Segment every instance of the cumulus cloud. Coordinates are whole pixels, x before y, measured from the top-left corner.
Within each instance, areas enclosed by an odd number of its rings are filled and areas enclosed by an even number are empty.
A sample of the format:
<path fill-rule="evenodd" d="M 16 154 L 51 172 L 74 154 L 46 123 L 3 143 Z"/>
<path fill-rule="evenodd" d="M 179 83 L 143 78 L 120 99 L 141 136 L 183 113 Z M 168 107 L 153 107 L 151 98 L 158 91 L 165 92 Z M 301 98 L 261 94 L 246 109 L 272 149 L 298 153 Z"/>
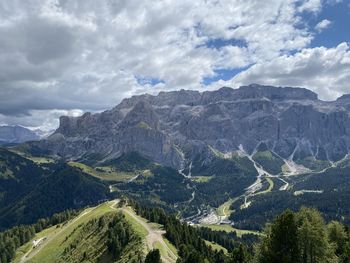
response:
<path fill-rule="evenodd" d="M 189 89 L 204 89 L 202 82 L 204 78 L 215 76 L 217 70 L 226 69 L 237 69 L 274 60 L 279 57 L 305 48 L 311 42 L 313 34 L 301 17 L 306 13 L 317 14 L 323 6 L 321 0 L 215 0 L 201 1 L 169 0 L 165 1 L 109 0 L 30 0 L 26 1 L 14 0 L 0 1 L 0 113 L 6 121 L 15 120 L 24 126 L 31 117 L 37 126 L 41 117 L 43 124 L 51 113 L 53 122 L 57 123 L 57 112 L 75 109 L 97 111 L 114 106 L 124 97 L 145 92 L 155 93 L 160 90 Z"/>
<path fill-rule="evenodd" d="M 321 21 L 315 26 L 316 31 L 321 32 L 326 29 L 331 25 L 331 21 L 330 21 L 326 19 L 325 19 Z"/>
<path fill-rule="evenodd" d="M 324 47 L 305 49 L 293 55 L 286 55 L 275 59 L 267 63 L 262 64 L 258 63 L 246 71 L 241 73 L 231 80 L 229 84 L 234 85 L 245 85 L 251 83 L 259 83 L 269 85 L 306 87 L 314 91 L 320 95 L 320 99 L 327 100 L 333 100 L 345 93 L 350 93 L 350 49 L 348 43 L 340 43 L 337 47 L 328 49 Z"/>
<path fill-rule="evenodd" d="M 299 11 L 302 12 L 308 11 L 315 12 L 319 12 L 321 9 L 322 5 L 321 0 L 305 0 L 307 1 L 302 1 L 302 2 L 298 8 Z"/>

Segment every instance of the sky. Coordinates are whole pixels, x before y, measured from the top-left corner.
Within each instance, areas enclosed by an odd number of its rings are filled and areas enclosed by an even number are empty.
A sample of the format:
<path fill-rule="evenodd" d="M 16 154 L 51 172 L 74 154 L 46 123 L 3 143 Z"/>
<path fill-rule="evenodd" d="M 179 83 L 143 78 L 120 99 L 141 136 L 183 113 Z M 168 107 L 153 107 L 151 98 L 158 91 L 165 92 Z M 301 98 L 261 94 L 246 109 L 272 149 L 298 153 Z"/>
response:
<path fill-rule="evenodd" d="M 156 94 L 160 91 L 186 89 L 211 90 L 226 86 L 234 88 L 253 83 L 269 85 L 305 87 L 318 93 L 321 100 L 333 100 L 345 93 L 350 93 L 350 0 L 204 0 L 200 1 L 176 0 L 18 0 L 1 0 L 0 5 L 0 124 L 19 125 L 48 131 L 56 128 L 61 115 L 78 116 L 86 111 L 97 112 L 114 107 L 124 98 L 143 93 Z"/>

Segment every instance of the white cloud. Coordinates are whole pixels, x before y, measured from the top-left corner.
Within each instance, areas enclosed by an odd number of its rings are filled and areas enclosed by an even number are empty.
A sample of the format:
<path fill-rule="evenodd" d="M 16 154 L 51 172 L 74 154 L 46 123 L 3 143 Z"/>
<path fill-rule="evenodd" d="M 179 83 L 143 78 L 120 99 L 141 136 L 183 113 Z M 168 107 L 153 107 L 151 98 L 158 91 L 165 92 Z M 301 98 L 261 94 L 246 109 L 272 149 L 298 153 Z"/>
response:
<path fill-rule="evenodd" d="M 322 6 L 321 0 L 213 0 L 203 1 L 169 0 L 142 1 L 132 0 L 2 0 L 0 6 L 0 113 L 7 116 L 41 115 L 44 123 L 49 113 L 54 118 L 58 117 L 51 111 L 76 109 L 97 111 L 114 106 L 124 97 L 145 92 L 155 92 L 160 90 L 189 89 L 200 89 L 203 78 L 215 75 L 215 70 L 240 68 L 257 63 L 274 60 L 280 56 L 307 47 L 313 36 L 308 27 L 302 20 L 302 15 L 306 12 L 318 13 Z M 148 83 L 141 84 L 137 81 L 137 77 L 163 80 L 154 86 Z M 220 44 L 212 46 L 207 44 L 215 41 Z M 20 123 L 21 117 L 15 118 Z M 23 118 L 24 123 L 29 118 Z"/>
<path fill-rule="evenodd" d="M 316 13 L 320 11 L 322 7 L 322 5 L 321 0 L 308 0 L 304 1 L 300 1 L 302 2 L 300 6 L 298 8 L 299 12 L 306 12 L 304 11 L 314 12 Z"/>
<path fill-rule="evenodd" d="M 0 125 L 16 125 L 20 123 L 21 125 L 29 128 L 34 129 L 38 127 L 44 132 L 49 132 L 57 128 L 59 121 L 59 117 L 64 115 L 67 116 L 72 116 L 76 117 L 82 115 L 83 111 L 79 109 L 63 110 L 51 109 L 53 110 L 33 110 L 29 111 L 27 115 L 9 116 L 0 114 Z"/>
<path fill-rule="evenodd" d="M 326 19 L 325 19 L 321 21 L 315 26 L 316 31 L 320 33 L 321 32 L 326 29 L 330 27 L 328 26 L 330 26 L 332 22 Z"/>
<path fill-rule="evenodd" d="M 333 48 L 317 47 L 319 48 L 304 49 L 300 52 L 290 56 L 286 55 L 275 59 L 267 63 L 262 64 L 258 63 L 246 71 L 241 73 L 231 80 L 228 84 L 237 86 L 253 83 L 259 83 L 268 85 L 287 86 L 293 86 L 309 88 L 319 94 L 319 97 L 324 100 L 333 100 L 345 93 L 350 93 L 350 49 L 347 43 L 340 43 L 337 47 Z"/>

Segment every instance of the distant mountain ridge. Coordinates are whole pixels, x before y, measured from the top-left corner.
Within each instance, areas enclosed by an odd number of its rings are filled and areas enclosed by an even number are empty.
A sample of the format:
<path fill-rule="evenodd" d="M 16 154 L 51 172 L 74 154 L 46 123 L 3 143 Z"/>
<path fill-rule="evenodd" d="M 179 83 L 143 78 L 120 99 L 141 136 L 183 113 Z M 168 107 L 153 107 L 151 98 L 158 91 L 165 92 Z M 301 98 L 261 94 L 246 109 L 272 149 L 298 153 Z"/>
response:
<path fill-rule="evenodd" d="M 343 158 L 350 150 L 350 95 L 345 95 L 335 101 L 319 101 L 317 94 L 304 88 L 276 87 L 253 84 L 235 89 L 224 87 L 218 90 L 202 92 L 184 90 L 168 92 L 161 92 L 156 96 L 146 94 L 125 99 L 113 109 L 96 114 L 86 113 L 80 117 L 61 116 L 59 128 L 48 138 L 31 144 L 37 148 L 67 159 L 87 158 L 91 156 L 101 160 L 113 159 L 129 152 L 136 151 L 152 160 L 168 166 L 180 169 L 200 156 L 203 162 L 210 162 L 217 152 L 224 154 L 242 150 L 252 155 L 262 143 L 271 151 L 285 159 L 300 161 L 310 157 L 319 160 L 336 161 Z"/>
<path fill-rule="evenodd" d="M 29 141 L 38 140 L 40 139 L 39 135 L 35 132 L 28 129 L 24 127 L 16 125 L 15 126 L 3 125 L 5 126 L 0 126 L 0 145 L 3 144 L 15 143 L 13 144 L 21 143 Z"/>

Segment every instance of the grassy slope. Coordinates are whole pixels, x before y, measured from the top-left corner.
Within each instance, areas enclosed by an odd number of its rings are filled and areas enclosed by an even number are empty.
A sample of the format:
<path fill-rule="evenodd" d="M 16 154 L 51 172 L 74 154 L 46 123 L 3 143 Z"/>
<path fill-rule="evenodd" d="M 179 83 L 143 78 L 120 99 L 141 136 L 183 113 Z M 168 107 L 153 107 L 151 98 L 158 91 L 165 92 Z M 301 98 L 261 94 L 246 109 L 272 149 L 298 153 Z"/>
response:
<path fill-rule="evenodd" d="M 137 252 L 142 251 L 144 255 L 149 249 L 158 248 L 161 252 L 162 256 L 166 256 L 169 247 L 175 255 L 177 253 L 176 249 L 164 238 L 164 242 L 168 245 L 166 247 L 158 242 L 155 242 L 151 248 L 146 247 L 146 238 L 149 234 L 148 230 L 139 223 L 139 219 L 145 222 L 153 229 L 159 229 L 160 226 L 154 224 L 150 224 L 144 219 L 137 216 L 137 220 L 128 213 L 125 212 L 126 209 L 132 213 L 134 212 L 129 208 L 121 209 L 114 207 L 115 201 L 111 201 L 102 204 L 96 207 L 86 209 L 77 217 L 71 220 L 67 224 L 52 227 L 44 230 L 39 233 L 29 242 L 21 247 L 17 250 L 16 257 L 13 262 L 16 263 L 22 263 L 26 262 L 31 263 L 48 262 L 59 262 L 60 256 L 70 243 L 72 239 L 78 239 L 82 234 L 80 230 L 82 226 L 86 224 L 93 219 L 96 219 L 104 215 L 121 211 L 125 215 L 125 219 L 129 222 L 132 228 L 139 237 L 143 240 L 143 244 L 131 242 L 126 249 L 123 258 L 120 262 L 131 262 L 133 258 L 136 260 L 138 256 Z M 100 241 L 103 237 L 99 235 L 92 235 L 87 238 L 83 238 L 81 244 L 77 249 L 80 254 L 85 252 L 88 253 L 102 251 L 102 245 Z M 33 249 L 33 241 L 44 237 L 46 238 L 39 246 Z M 27 258 L 23 256 L 27 253 Z"/>
<path fill-rule="evenodd" d="M 73 167 L 75 167 L 79 168 L 86 173 L 87 173 L 102 180 L 107 180 L 123 182 L 129 180 L 135 176 L 135 173 L 129 172 L 121 172 L 115 171 L 112 167 L 108 167 L 110 166 L 94 168 L 89 166 L 82 163 L 76 162 L 69 162 L 68 164 Z"/>
<path fill-rule="evenodd" d="M 39 157 L 33 156 L 23 150 L 22 151 L 20 146 L 17 146 L 13 148 L 8 148 L 8 151 L 12 152 L 21 156 L 38 164 L 44 164 L 53 163 L 55 160 L 49 157 Z"/>
<path fill-rule="evenodd" d="M 214 176 L 193 176 L 192 178 L 191 176 L 191 180 L 198 183 L 206 183 L 210 181 L 210 180 L 214 178 Z"/>
<path fill-rule="evenodd" d="M 280 158 L 274 154 L 270 151 L 266 150 L 267 151 L 260 151 L 256 153 L 253 157 L 254 160 L 258 163 L 268 172 L 272 174 L 278 174 L 282 172 L 282 166 L 284 165 L 284 161 Z"/>
<path fill-rule="evenodd" d="M 157 236 L 160 237 L 158 233 L 163 232 L 163 226 L 158 224 L 149 222 L 145 219 L 135 214 L 135 212 L 129 207 L 122 209 L 127 220 L 132 225 L 134 229 L 142 238 L 145 242 L 145 246 L 144 248 L 146 252 L 152 249 L 159 249 L 162 258 L 164 262 L 176 262 L 177 254 L 177 250 L 167 239 L 163 237 L 157 238 Z"/>
<path fill-rule="evenodd" d="M 245 230 L 233 228 L 232 226 L 228 225 L 202 225 L 203 227 L 207 227 L 215 231 L 224 231 L 229 233 L 232 232 L 236 232 L 236 233 L 238 237 L 242 237 L 242 235 L 247 234 L 261 235 L 261 233 L 257 231 Z"/>
<path fill-rule="evenodd" d="M 83 211 L 79 216 L 75 218 L 70 221 L 65 225 L 58 227 L 55 226 L 45 230 L 37 234 L 33 240 L 36 240 L 42 237 L 46 237 L 46 239 L 38 248 L 31 250 L 27 257 L 31 260 L 21 262 L 56 262 L 60 257 L 66 246 L 62 245 L 67 238 L 71 238 L 79 231 L 75 231 L 79 225 L 84 224 L 88 222 L 93 219 L 98 218 L 105 214 L 109 212 L 115 211 L 110 207 L 110 203 L 105 203 L 94 208 L 88 208 Z M 28 252 L 22 246 L 18 251 L 14 262 L 20 262 L 24 252 Z M 32 247 L 31 245 L 25 244 L 24 247 L 31 249 Z M 33 243 L 30 240 L 29 244 Z"/>
<path fill-rule="evenodd" d="M 229 199 L 229 200 L 221 205 L 217 208 L 217 214 L 220 216 L 228 216 L 226 217 L 230 216 L 230 215 L 232 211 L 230 209 L 231 206 L 234 201 L 233 199 Z"/>
<path fill-rule="evenodd" d="M 212 242 L 205 240 L 205 243 L 208 245 L 214 250 L 220 251 L 221 249 L 225 254 L 229 254 L 228 253 L 227 249 L 218 244 L 214 242 Z"/>
<path fill-rule="evenodd" d="M 307 157 L 302 160 L 297 161 L 297 163 L 302 165 L 305 166 L 305 167 L 315 171 L 320 171 L 330 166 L 330 162 L 328 161 L 318 160 L 312 157 Z"/>

